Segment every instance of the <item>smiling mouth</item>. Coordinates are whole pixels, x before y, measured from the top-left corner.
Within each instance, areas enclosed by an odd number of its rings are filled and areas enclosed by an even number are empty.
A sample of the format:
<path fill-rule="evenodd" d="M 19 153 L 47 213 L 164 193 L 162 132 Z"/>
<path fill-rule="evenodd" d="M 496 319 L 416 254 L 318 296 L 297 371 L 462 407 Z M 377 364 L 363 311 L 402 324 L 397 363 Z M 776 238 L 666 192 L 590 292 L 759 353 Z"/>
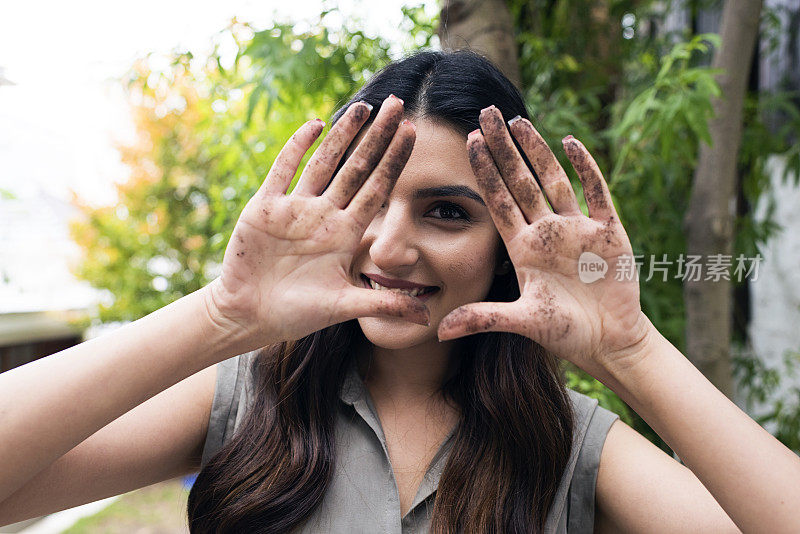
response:
<path fill-rule="evenodd" d="M 422 288 L 407 289 L 393 288 L 382 286 L 362 273 L 360 276 L 365 287 L 375 290 L 386 290 L 403 293 L 414 297 L 421 298 L 429 296 L 441 289 L 437 286 L 429 286 Z"/>

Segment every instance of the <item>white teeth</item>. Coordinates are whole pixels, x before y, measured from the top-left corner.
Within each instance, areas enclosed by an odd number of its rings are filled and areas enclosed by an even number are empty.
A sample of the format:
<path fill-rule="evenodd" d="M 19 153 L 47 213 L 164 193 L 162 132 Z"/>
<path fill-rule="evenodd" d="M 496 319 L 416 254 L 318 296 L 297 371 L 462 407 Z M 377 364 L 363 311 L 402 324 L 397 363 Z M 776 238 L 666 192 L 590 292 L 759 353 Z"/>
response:
<path fill-rule="evenodd" d="M 372 288 L 378 290 L 387 290 L 391 291 L 404 293 L 413 296 L 417 296 L 425 290 L 425 288 L 416 288 L 411 290 L 407 290 L 398 288 L 389 288 L 382 286 L 373 280 L 369 278 L 369 282 Z"/>

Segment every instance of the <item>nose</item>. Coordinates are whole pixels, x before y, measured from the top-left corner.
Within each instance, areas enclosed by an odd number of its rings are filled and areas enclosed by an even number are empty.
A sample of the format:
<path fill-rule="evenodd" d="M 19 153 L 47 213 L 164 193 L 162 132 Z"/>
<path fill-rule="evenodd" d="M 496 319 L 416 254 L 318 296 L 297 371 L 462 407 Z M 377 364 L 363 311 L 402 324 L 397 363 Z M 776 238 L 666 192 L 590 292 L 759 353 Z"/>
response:
<path fill-rule="evenodd" d="M 369 253 L 371 261 L 384 272 L 393 273 L 397 276 L 402 276 L 403 268 L 414 266 L 418 261 L 420 256 L 416 241 L 412 218 L 402 204 L 396 203 L 390 203 L 386 202 L 388 207 L 384 207 L 384 213 L 378 215 L 373 219 L 365 232 L 364 237 L 369 247 Z"/>

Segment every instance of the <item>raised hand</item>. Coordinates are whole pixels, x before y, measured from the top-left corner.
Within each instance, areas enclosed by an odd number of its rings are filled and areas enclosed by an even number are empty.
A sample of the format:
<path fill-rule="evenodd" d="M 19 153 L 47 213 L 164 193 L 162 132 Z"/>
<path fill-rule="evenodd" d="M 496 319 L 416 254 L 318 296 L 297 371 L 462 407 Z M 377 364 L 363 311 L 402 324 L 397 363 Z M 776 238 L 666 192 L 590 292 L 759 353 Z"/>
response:
<path fill-rule="evenodd" d="M 245 334 L 252 350 L 270 342 L 296 339 L 330 325 L 363 316 L 401 317 L 425 325 L 429 317 L 427 308 L 419 299 L 398 292 L 374 291 L 353 285 L 349 270 L 354 252 L 366 228 L 387 197 L 411 153 L 415 139 L 415 126 L 407 120 L 400 123 L 403 113 L 402 101 L 392 95 L 385 101 L 361 142 L 336 175 L 331 179 L 339 161 L 370 115 L 371 107 L 363 102 L 353 104 L 334 126 L 313 155 L 291 194 L 285 194 L 303 156 L 321 132 L 324 125 L 319 119 L 303 124 L 285 145 L 260 188 L 241 213 L 225 252 L 221 276 L 212 282 L 212 315 L 239 335 Z"/>
<path fill-rule="evenodd" d="M 597 165 L 582 143 L 570 136 L 563 140 L 564 148 L 582 183 L 590 216 L 583 215 L 565 172 L 545 142 L 527 119 L 512 120 L 509 128 L 527 156 L 541 184 L 541 189 L 514 144 L 499 110 L 492 106 L 483 110 L 480 117 L 481 129 L 471 133 L 467 140 L 470 162 L 495 224 L 506 246 L 518 278 L 521 297 L 513 303 L 484 302 L 468 304 L 453 311 L 440 322 L 438 333 L 441 341 L 488 330 L 514 332 L 531 338 L 548 350 L 597 376 L 598 366 L 622 354 L 646 335 L 648 322 L 640 309 L 638 281 L 634 275 L 626 279 L 615 275 L 619 261 L 630 261 L 632 253 L 630 242 L 614 208 L 607 186 Z M 603 276 L 593 282 L 579 276 L 579 264 L 594 262 L 600 273 L 604 261 L 607 267 Z"/>

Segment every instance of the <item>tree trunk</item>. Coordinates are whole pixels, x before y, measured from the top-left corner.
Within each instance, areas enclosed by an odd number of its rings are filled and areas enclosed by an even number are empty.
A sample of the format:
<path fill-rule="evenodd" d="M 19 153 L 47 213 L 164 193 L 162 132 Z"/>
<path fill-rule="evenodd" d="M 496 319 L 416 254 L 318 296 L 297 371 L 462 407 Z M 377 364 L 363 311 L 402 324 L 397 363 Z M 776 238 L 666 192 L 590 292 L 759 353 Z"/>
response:
<path fill-rule="evenodd" d="M 684 221 L 688 254 L 701 255 L 705 265 L 713 254 L 732 255 L 736 207 L 737 159 L 741 142 L 743 105 L 758 31 L 762 0 L 727 0 L 724 5 L 721 26 L 721 48 L 716 51 L 712 66 L 724 70 L 718 78 L 723 96 L 713 102 L 715 116 L 709 124 L 713 143 L 711 147 L 701 143 L 690 203 Z M 684 281 L 684 296 L 687 313 L 686 339 L 687 343 L 687 355 L 696 367 L 729 398 L 733 398 L 733 384 L 730 361 L 730 345 L 732 326 L 732 285 L 730 280 L 706 281 L 704 272 L 699 281 Z"/>
<path fill-rule="evenodd" d="M 470 49 L 482 54 L 489 59 L 519 88 L 521 79 L 516 45 L 510 12 L 504 0 L 440 0 L 441 12 L 438 34 L 443 49 Z"/>

